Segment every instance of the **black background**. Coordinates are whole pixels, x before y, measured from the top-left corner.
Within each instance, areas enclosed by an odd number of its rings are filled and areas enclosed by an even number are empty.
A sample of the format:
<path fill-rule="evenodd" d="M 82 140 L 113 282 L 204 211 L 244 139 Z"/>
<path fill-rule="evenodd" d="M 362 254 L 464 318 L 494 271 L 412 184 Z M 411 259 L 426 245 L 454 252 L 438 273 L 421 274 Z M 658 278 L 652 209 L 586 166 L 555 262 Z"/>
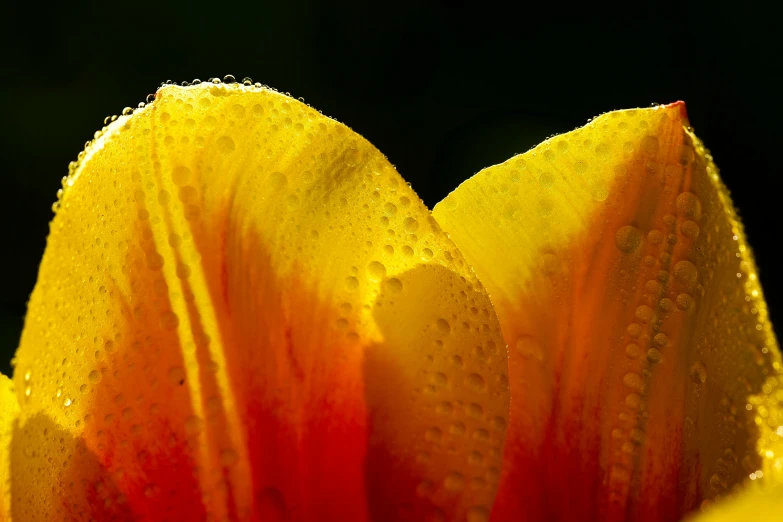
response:
<path fill-rule="evenodd" d="M 754 249 L 774 322 L 783 321 L 783 283 L 778 235 L 783 218 L 778 161 L 782 134 L 780 18 L 768 9 L 774 2 L 629 2 L 610 6 L 588 1 L 578 8 L 559 2 L 519 3 L 513 8 L 487 2 L 251 2 L 193 0 L 177 2 L 13 3 L 0 13 L 0 95 L 2 171 L 0 175 L 1 271 L 0 310 L 0 370 L 7 373 L 21 331 L 27 297 L 32 290 L 52 215 L 51 205 L 67 167 L 107 116 L 139 103 L 164 80 L 186 81 L 230 74 L 249 77 L 299 98 L 352 127 L 384 152 L 430 207 L 474 172 L 526 150 L 552 134 L 568 131 L 605 111 L 685 99 L 693 127 L 712 152 L 747 227 L 750 244 Z"/>

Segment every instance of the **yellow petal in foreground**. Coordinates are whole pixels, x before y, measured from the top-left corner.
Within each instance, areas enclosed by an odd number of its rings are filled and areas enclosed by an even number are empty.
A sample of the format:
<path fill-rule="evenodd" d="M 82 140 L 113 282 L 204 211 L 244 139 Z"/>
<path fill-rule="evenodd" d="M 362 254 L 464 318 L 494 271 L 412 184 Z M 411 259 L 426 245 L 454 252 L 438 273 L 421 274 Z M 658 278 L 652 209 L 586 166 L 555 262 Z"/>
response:
<path fill-rule="evenodd" d="M 751 254 L 738 219 L 709 154 L 689 129 L 682 102 L 667 106 L 607 113 L 580 129 L 548 140 L 529 152 L 478 173 L 436 206 L 433 214 L 461 250 L 491 295 L 510 351 L 509 368 L 512 401 L 504 472 L 492 520 L 675 520 L 709 500 L 721 499 L 762 465 L 756 449 L 757 433 L 747 397 L 760 392 L 767 376 L 780 371 L 780 359 Z"/>
<path fill-rule="evenodd" d="M 16 394 L 11 380 L 0 374 L 0 522 L 10 521 L 11 509 L 10 478 L 10 448 L 13 429 L 19 410 Z"/>
<path fill-rule="evenodd" d="M 762 467 L 749 475 L 753 482 L 735 498 L 707 509 L 705 514 L 693 519 L 697 522 L 722 522 L 742 520 L 751 520 L 755 522 L 777 522 L 783 513 L 783 408 L 783 387 L 780 375 L 769 376 L 760 394 L 751 398 L 749 405 L 755 413 L 755 419 L 759 432 L 757 450 L 762 461 Z"/>
<path fill-rule="evenodd" d="M 18 355 L 15 380 L 22 408 L 11 449 L 13 522 L 73 520 L 186 520 L 317 521 L 486 518 L 494 497 L 501 462 L 509 400 L 506 355 L 498 323 L 485 292 L 423 204 L 378 151 L 351 130 L 291 98 L 264 88 L 204 84 L 161 89 L 151 104 L 110 124 L 88 147 L 66 181 L 29 309 Z"/>

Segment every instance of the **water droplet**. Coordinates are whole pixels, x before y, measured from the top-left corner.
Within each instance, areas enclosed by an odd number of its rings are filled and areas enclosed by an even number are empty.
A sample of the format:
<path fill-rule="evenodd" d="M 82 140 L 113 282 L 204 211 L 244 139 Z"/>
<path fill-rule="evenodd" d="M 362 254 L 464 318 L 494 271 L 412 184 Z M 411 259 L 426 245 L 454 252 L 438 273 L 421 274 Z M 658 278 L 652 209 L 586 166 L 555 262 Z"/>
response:
<path fill-rule="evenodd" d="M 523 358 L 528 359 L 532 358 L 540 362 L 544 360 L 544 353 L 542 348 L 536 339 L 531 336 L 523 335 L 517 339 L 515 346 L 516 350 Z"/>
<path fill-rule="evenodd" d="M 179 324 L 179 320 L 177 316 L 174 312 L 170 311 L 166 311 L 161 314 L 160 318 L 161 326 L 166 330 L 172 330 L 176 329 Z"/>
<path fill-rule="evenodd" d="M 449 334 L 451 330 L 451 327 L 449 323 L 446 319 L 440 318 L 436 321 L 436 325 L 439 331 L 443 334 Z"/>
<path fill-rule="evenodd" d="M 664 239 L 664 234 L 659 230 L 655 229 L 648 232 L 648 241 L 653 245 L 661 245 Z"/>
<path fill-rule="evenodd" d="M 647 360 L 652 363 L 657 363 L 660 361 L 661 357 L 661 352 L 658 350 L 654 348 L 650 348 L 647 353 Z"/>
<path fill-rule="evenodd" d="M 700 199 L 694 194 L 690 192 L 682 192 L 676 199 L 675 204 L 678 215 L 679 215 L 691 220 L 698 220 L 701 216 L 702 211 Z"/>
<path fill-rule="evenodd" d="M 233 152 L 236 148 L 235 142 L 231 137 L 227 136 L 220 136 L 216 141 L 216 145 L 218 149 L 221 153 L 226 154 Z"/>
<path fill-rule="evenodd" d="M 346 287 L 349 290 L 354 290 L 358 288 L 359 284 L 359 282 L 357 278 L 353 276 L 348 276 L 345 281 Z"/>
<path fill-rule="evenodd" d="M 642 331 L 642 326 L 638 323 L 630 323 L 626 329 L 627 334 L 631 337 L 633 338 L 637 338 L 641 335 Z"/>
<path fill-rule="evenodd" d="M 639 319 L 645 322 L 649 322 L 653 316 L 653 312 L 652 308 L 646 305 L 642 305 L 637 307 L 635 311 L 635 316 Z"/>
<path fill-rule="evenodd" d="M 695 306 L 695 302 L 693 299 L 688 293 L 682 293 L 677 296 L 676 301 L 677 306 L 679 310 L 686 311 L 691 309 Z"/>
<path fill-rule="evenodd" d="M 668 298 L 664 298 L 660 300 L 658 304 L 658 308 L 663 312 L 667 312 L 667 313 L 673 310 L 675 305 L 674 306 L 674 302 L 670 299 Z"/>
<path fill-rule="evenodd" d="M 187 436 L 191 437 L 200 433 L 203 427 L 203 421 L 199 417 L 195 416 L 191 416 L 186 419 L 184 427 Z"/>
<path fill-rule="evenodd" d="M 632 343 L 626 346 L 625 353 L 630 358 L 635 359 L 641 356 L 642 350 L 640 346 L 634 343 Z"/>
<path fill-rule="evenodd" d="M 172 181 L 177 185 L 184 185 L 189 182 L 192 176 L 192 172 L 188 167 L 184 166 L 179 166 L 174 168 L 172 172 Z"/>
<path fill-rule="evenodd" d="M 403 283 L 399 279 L 395 278 L 389 278 L 385 283 L 386 289 L 392 293 L 398 293 L 402 291 L 403 287 Z"/>
<path fill-rule="evenodd" d="M 646 156 L 651 157 L 657 155 L 659 150 L 659 142 L 656 136 L 645 136 L 641 142 L 641 150 Z"/>
<path fill-rule="evenodd" d="M 225 467 L 229 467 L 236 463 L 238 459 L 237 453 L 232 449 L 224 449 L 220 454 L 220 461 L 221 465 Z"/>
<path fill-rule="evenodd" d="M 266 487 L 257 494 L 255 500 L 255 511 L 254 515 L 258 517 L 257 520 L 270 521 L 285 521 L 289 520 L 289 510 L 282 494 L 279 490 L 273 487 Z"/>
<path fill-rule="evenodd" d="M 629 388 L 639 392 L 643 391 L 644 387 L 644 382 L 641 376 L 637 373 L 633 372 L 628 372 L 623 378 L 623 384 Z"/>
<path fill-rule="evenodd" d="M 448 382 L 448 378 L 445 373 L 439 372 L 435 372 L 430 375 L 430 382 L 437 386 L 445 386 Z"/>
<path fill-rule="evenodd" d="M 669 339 L 667 335 L 663 333 L 659 333 L 654 336 L 653 341 L 656 346 L 660 347 L 664 347 L 668 345 L 669 341 Z"/>
<path fill-rule="evenodd" d="M 694 264 L 687 260 L 683 260 L 676 263 L 674 267 L 673 274 L 676 281 L 686 285 L 690 285 L 696 281 L 697 277 L 697 270 Z"/>
<path fill-rule="evenodd" d="M 488 522 L 489 518 L 489 510 L 483 506 L 473 506 L 467 511 L 466 518 L 466 522 Z"/>
<path fill-rule="evenodd" d="M 434 492 L 434 485 L 431 481 L 427 480 L 422 480 L 417 486 L 416 492 L 419 497 L 426 497 L 430 495 Z"/>
<path fill-rule="evenodd" d="M 691 379 L 694 383 L 698 384 L 702 384 L 706 382 L 707 375 L 707 371 L 705 366 L 700 362 L 696 362 L 691 366 L 690 373 Z"/>
<path fill-rule="evenodd" d="M 447 490 L 452 491 L 458 491 L 463 489 L 465 484 L 465 479 L 463 474 L 457 472 L 453 472 L 448 474 L 444 480 L 444 486 Z"/>
<path fill-rule="evenodd" d="M 168 376 L 170 384 L 177 386 L 182 385 L 185 383 L 186 374 L 184 369 L 180 366 L 176 366 L 169 369 Z"/>
<path fill-rule="evenodd" d="M 641 242 L 641 233 L 636 227 L 630 226 L 624 226 L 617 230 L 615 237 L 615 242 L 618 249 L 624 253 L 631 253 L 637 249 Z"/>
<path fill-rule="evenodd" d="M 441 429 L 437 427 L 430 427 L 425 432 L 425 440 L 432 442 L 437 442 L 441 440 L 443 433 Z"/>
<path fill-rule="evenodd" d="M 89 373 L 88 377 L 91 383 L 95 384 L 99 382 L 100 381 L 102 376 L 101 375 L 97 370 L 93 370 Z"/>
<path fill-rule="evenodd" d="M 418 221 L 415 218 L 411 217 L 407 217 L 404 221 L 403 223 L 405 227 L 408 232 L 414 232 L 418 229 L 419 225 Z"/>
<path fill-rule="evenodd" d="M 377 281 L 382 279 L 386 274 L 386 269 L 385 265 L 377 261 L 373 261 L 368 264 L 367 268 L 367 272 L 370 278 Z"/>
<path fill-rule="evenodd" d="M 443 415 L 447 415 L 451 414 L 453 410 L 453 406 L 451 402 L 447 401 L 441 401 L 436 408 L 436 412 Z"/>
<path fill-rule="evenodd" d="M 700 231 L 699 227 L 695 222 L 690 220 L 685 220 L 680 226 L 680 231 L 683 236 L 690 239 L 696 239 L 698 236 Z"/>
<path fill-rule="evenodd" d="M 476 391 L 483 391 L 485 388 L 485 382 L 484 378 L 480 375 L 476 373 L 472 373 L 466 378 L 466 382 L 469 387 Z"/>
<path fill-rule="evenodd" d="M 475 403 L 470 403 L 466 408 L 466 413 L 471 417 L 475 419 L 479 419 L 483 417 L 483 408 L 479 404 Z"/>

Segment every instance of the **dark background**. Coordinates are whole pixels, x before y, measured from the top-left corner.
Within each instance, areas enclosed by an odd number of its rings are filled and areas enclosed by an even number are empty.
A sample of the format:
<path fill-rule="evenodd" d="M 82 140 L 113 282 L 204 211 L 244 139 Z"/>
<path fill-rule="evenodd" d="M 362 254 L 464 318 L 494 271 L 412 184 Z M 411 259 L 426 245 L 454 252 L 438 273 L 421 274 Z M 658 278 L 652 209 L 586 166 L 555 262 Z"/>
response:
<path fill-rule="evenodd" d="M 68 166 L 108 115 L 119 114 L 125 106 L 136 106 L 164 80 L 180 81 L 232 74 L 240 80 L 244 75 L 298 97 L 356 130 L 384 152 L 430 207 L 476 171 L 524 151 L 554 133 L 566 132 L 605 111 L 685 99 L 692 125 L 711 150 L 748 229 L 774 322 L 783 321 L 783 280 L 777 235 L 783 220 L 779 159 L 783 126 L 780 18 L 766 8 L 774 2 L 653 2 L 636 0 L 606 7 L 592 1 L 575 8 L 561 2 L 541 2 L 509 8 L 487 2 L 396 2 L 390 3 L 266 1 L 196 1 L 131 3 L 17 2 L 3 8 L 0 25 L 0 152 L 0 218 L 2 238 L 0 305 L 0 371 L 7 373 L 21 331 L 27 298 L 33 287 L 52 213 L 50 208 Z"/>

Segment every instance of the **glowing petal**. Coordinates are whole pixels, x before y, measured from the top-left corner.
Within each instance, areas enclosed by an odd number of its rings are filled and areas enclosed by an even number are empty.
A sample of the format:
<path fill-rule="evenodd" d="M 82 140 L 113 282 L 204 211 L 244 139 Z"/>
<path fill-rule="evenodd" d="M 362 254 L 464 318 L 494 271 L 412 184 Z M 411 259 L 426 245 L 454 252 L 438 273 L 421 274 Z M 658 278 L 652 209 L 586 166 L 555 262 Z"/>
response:
<path fill-rule="evenodd" d="M 22 414 L 12 460 L 14 522 L 112 517 L 117 520 L 151 518 L 331 521 L 486 518 L 497 485 L 508 407 L 506 355 L 498 323 L 484 290 L 418 198 L 377 150 L 349 129 L 297 101 L 267 89 L 229 85 L 203 85 L 160 89 L 154 103 L 114 122 L 88 148 L 66 182 L 30 306 L 18 356 L 16 382 L 31 387 L 31 395 L 20 395 Z"/>
<path fill-rule="evenodd" d="M 757 522 L 778 521 L 783 513 L 783 410 L 780 405 L 783 401 L 783 382 L 779 371 L 774 375 L 768 377 L 759 395 L 751 398 L 749 405 L 755 413 L 755 421 L 759 431 L 757 450 L 762 462 L 758 469 L 750 474 L 752 482 L 734 498 L 712 505 L 705 506 L 705 514 L 693 518 L 694 522 L 715 522 L 745 520 Z"/>
<path fill-rule="evenodd" d="M 0 522 L 10 522 L 11 506 L 10 471 L 10 448 L 14 426 L 19 410 L 16 393 L 14 389 L 12 381 L 0 373 Z"/>
<path fill-rule="evenodd" d="M 492 520 L 675 520 L 707 499 L 720 498 L 757 468 L 756 430 L 746 406 L 749 394 L 758 392 L 780 357 L 751 255 L 732 204 L 707 151 L 687 127 L 683 103 L 610 113 L 573 132 L 548 140 L 531 151 L 478 173 L 441 202 L 432 213 L 462 251 L 493 298 L 510 351 L 509 372 L 513 398 L 504 472 Z"/>
<path fill-rule="evenodd" d="M 702 515 L 687 519 L 691 522 L 733 522 L 742 521 L 765 522 L 778 522 L 783 512 L 783 487 L 777 486 L 768 489 L 752 487 L 741 493 L 737 497 L 710 508 Z"/>

